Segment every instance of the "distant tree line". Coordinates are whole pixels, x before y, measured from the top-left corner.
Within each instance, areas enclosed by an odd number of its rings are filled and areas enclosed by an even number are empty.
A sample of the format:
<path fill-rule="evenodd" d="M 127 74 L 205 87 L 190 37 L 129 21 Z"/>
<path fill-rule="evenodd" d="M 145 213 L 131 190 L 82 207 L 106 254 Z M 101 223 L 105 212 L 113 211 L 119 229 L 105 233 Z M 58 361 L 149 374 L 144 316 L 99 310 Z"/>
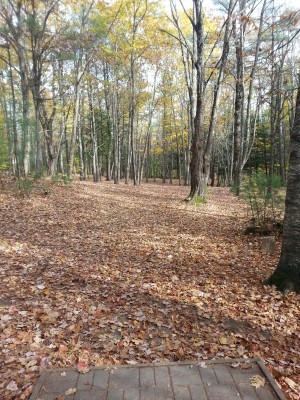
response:
<path fill-rule="evenodd" d="M 139 184 L 144 180 L 158 179 L 192 186 L 188 201 L 205 197 L 207 183 L 218 185 L 233 185 L 239 193 L 243 172 L 264 171 L 270 177 L 277 173 L 285 185 L 289 156 L 289 140 L 293 124 L 297 68 L 299 64 L 299 49 L 295 44 L 299 28 L 300 11 L 276 7 L 273 0 L 229 0 L 216 6 L 217 13 L 205 10 L 201 0 L 193 0 L 193 8 L 186 9 L 183 2 L 171 1 L 167 11 L 156 1 L 148 0 L 104 2 L 97 0 L 70 2 L 66 0 L 2 0 L 0 8 L 0 168 L 19 178 L 63 175 L 71 178 L 78 174 L 83 181 L 91 175 L 96 183 L 103 178 L 117 183 L 122 179 Z"/>

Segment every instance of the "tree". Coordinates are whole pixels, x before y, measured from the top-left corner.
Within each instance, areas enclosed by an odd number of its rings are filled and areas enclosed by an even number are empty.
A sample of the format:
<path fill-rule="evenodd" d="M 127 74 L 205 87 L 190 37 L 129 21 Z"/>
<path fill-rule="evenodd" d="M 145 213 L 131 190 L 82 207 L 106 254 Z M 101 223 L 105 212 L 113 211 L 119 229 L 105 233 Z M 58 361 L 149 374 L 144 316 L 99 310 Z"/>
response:
<path fill-rule="evenodd" d="M 16 69 L 20 77 L 20 85 L 22 97 L 22 135 L 23 139 L 22 148 L 23 157 L 22 162 L 23 163 L 24 175 L 27 176 L 30 171 L 30 149 L 31 149 L 29 125 L 29 93 L 28 70 L 28 66 L 26 60 L 26 47 L 25 42 L 26 20 L 25 10 L 21 1 L 17 1 L 16 4 L 13 2 L 5 2 L 1 5 L 0 12 L 0 37 L 5 42 L 5 46 L 8 50 L 7 52 L 8 58 L 4 61 L 10 66 L 10 77 L 12 83 L 11 57 L 10 48 L 12 47 L 17 54 L 18 64 L 18 69 Z M 14 102 L 12 107 L 16 108 L 16 104 Z M 12 90 L 14 90 L 13 83 L 12 84 Z M 13 97 L 15 99 L 14 94 Z"/>
<path fill-rule="evenodd" d="M 247 172 L 251 169 L 253 157 L 248 161 L 253 145 L 256 151 L 263 132 L 265 157 L 255 159 L 255 168 L 265 167 L 267 173 L 280 173 L 284 183 L 289 135 L 293 124 L 294 80 L 298 48 L 292 46 L 299 29 L 299 12 L 287 10 L 282 13 L 266 0 L 238 0 L 218 1 L 224 15 L 210 16 L 203 7 L 203 0 L 192 0 L 193 7 L 186 9 L 182 0 L 180 12 L 176 9 L 178 1 L 170 0 L 170 18 L 164 13 L 160 2 L 153 0 L 131 0 L 108 2 L 93 0 L 70 3 L 66 0 L 3 0 L 0 6 L 0 99 L 3 112 L 3 136 L 7 145 L 2 153 L 13 175 L 19 177 L 67 174 L 87 179 L 92 173 L 96 183 L 106 171 L 107 179 L 117 183 L 123 178 L 138 185 L 145 178 L 177 178 L 192 186 L 188 201 L 206 198 L 209 173 L 213 185 L 215 176 L 219 177 L 218 184 L 231 184 L 233 175 L 238 184 L 244 167 Z"/>
<path fill-rule="evenodd" d="M 32 0 L 31 0 L 29 5 L 25 10 L 27 21 L 27 27 L 29 40 L 30 44 L 31 62 L 27 70 L 29 75 L 28 78 L 33 99 L 35 116 L 35 140 L 36 144 L 35 155 L 35 175 L 39 178 L 42 174 L 43 155 L 42 152 L 42 137 L 40 131 L 41 94 L 41 90 L 44 65 L 46 60 L 47 53 L 55 36 L 48 31 L 47 30 L 49 23 L 49 18 L 54 11 L 59 0 L 55 0 L 46 4 Z"/>
<path fill-rule="evenodd" d="M 92 8 L 94 4 L 94 0 L 92 0 L 89 4 L 85 5 L 82 4 L 80 16 L 79 27 L 79 32 L 80 42 L 78 47 L 75 51 L 74 69 L 75 71 L 74 98 L 73 125 L 72 130 L 72 134 L 70 142 L 70 154 L 68 170 L 68 175 L 71 177 L 73 173 L 75 155 L 75 151 L 76 141 L 78 133 L 78 122 L 79 118 L 80 98 L 82 81 L 85 74 L 88 66 L 91 60 L 91 57 L 87 50 L 84 47 L 84 42 L 86 31 L 87 25 L 89 21 L 89 16 L 91 12 Z"/>
<path fill-rule="evenodd" d="M 186 39 L 180 26 L 175 4 L 173 0 L 171 0 L 173 23 L 177 29 L 178 36 L 176 39 L 180 42 L 186 82 L 188 90 L 190 103 L 190 117 L 193 124 L 191 143 L 190 179 L 191 189 L 189 196 L 186 200 L 192 203 L 198 199 L 205 200 L 206 194 L 206 189 L 209 177 L 212 146 L 215 128 L 216 116 L 218 102 L 221 84 L 223 78 L 229 51 L 229 41 L 231 34 L 231 30 L 232 18 L 235 4 L 233 0 L 225 7 L 227 16 L 219 31 L 213 30 L 209 20 L 205 16 L 203 9 L 203 2 L 200 0 L 193 0 L 193 15 L 184 8 L 182 0 L 180 0 L 184 12 L 192 27 L 192 43 Z M 206 129 L 206 120 L 208 104 L 210 98 L 209 91 L 211 85 L 212 90 L 209 119 L 209 130 Z M 194 74 L 190 72 L 190 68 L 194 69 Z"/>
<path fill-rule="evenodd" d="M 202 1 L 194 0 L 194 19 L 190 18 L 196 39 L 196 55 L 195 59 L 196 77 L 196 114 L 194 118 L 194 130 L 191 145 L 191 190 L 187 200 L 192 201 L 198 197 L 203 198 L 205 197 L 205 177 L 202 172 L 204 167 L 205 143 L 204 118 L 204 105 L 205 87 L 204 64 L 204 33 L 203 18 Z"/>
<path fill-rule="evenodd" d="M 300 235 L 300 73 L 299 75 L 298 92 L 296 102 L 296 109 L 290 144 L 290 157 L 288 178 L 285 207 L 285 213 L 281 253 L 279 262 L 276 269 L 267 281 L 268 284 L 275 285 L 280 291 L 295 291 L 300 293 L 300 243 L 299 239 Z"/>

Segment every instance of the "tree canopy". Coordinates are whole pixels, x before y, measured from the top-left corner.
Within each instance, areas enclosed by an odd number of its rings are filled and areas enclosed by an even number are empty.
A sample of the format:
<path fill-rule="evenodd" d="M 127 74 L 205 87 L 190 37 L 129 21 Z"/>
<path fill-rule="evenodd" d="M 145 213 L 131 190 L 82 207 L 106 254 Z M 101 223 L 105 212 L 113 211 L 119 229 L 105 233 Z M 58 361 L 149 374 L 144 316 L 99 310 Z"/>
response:
<path fill-rule="evenodd" d="M 70 3 L 64 0 L 40 1 L 4 0 L 0 7 L 1 115 L 0 139 L 2 144 L 0 166 L 17 176 L 49 176 L 79 174 L 82 180 L 92 174 L 96 183 L 103 176 L 118 183 L 121 178 L 138 184 L 148 178 L 179 179 L 180 183 L 191 184 L 190 200 L 205 196 L 205 188 L 209 179 L 218 184 L 240 186 L 242 170 L 264 169 L 270 175 L 279 173 L 285 183 L 288 158 L 289 135 L 293 120 L 298 52 L 295 40 L 299 31 L 299 11 L 276 6 L 274 2 L 243 0 L 215 4 L 215 11 L 205 8 L 200 0 L 194 0 L 191 8 L 185 8 L 183 3 L 171 0 L 166 10 L 159 2 L 143 0 L 106 2 L 98 0 Z"/>

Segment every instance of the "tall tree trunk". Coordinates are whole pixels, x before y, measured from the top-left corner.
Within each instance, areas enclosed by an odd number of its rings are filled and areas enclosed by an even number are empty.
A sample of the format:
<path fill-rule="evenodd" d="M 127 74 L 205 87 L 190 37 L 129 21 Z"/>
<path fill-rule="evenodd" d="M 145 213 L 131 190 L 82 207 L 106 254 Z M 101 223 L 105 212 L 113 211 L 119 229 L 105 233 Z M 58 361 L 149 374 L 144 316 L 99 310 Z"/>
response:
<path fill-rule="evenodd" d="M 171 9 L 173 22 L 177 29 L 181 52 L 181 58 L 184 69 L 184 74 L 189 100 L 187 107 L 188 123 L 188 138 L 185 153 L 185 185 L 190 184 L 190 169 L 191 161 L 190 157 L 191 147 L 191 142 L 194 135 L 194 121 L 196 113 L 196 90 L 197 84 L 195 62 L 194 58 L 191 53 L 197 57 L 197 41 L 196 26 L 193 19 L 190 20 L 193 28 L 193 41 L 192 52 L 188 51 L 182 30 L 181 29 L 179 23 L 179 19 L 176 7 L 176 3 L 174 0 L 170 0 Z M 194 11 L 196 6 L 200 8 L 198 1 L 194 5 Z"/>
<path fill-rule="evenodd" d="M 196 38 L 196 61 L 195 65 L 196 71 L 196 114 L 194 120 L 194 130 L 191 145 L 191 161 L 190 165 L 191 177 L 191 189 L 187 201 L 195 201 L 198 197 L 202 200 L 204 200 L 206 196 L 206 186 L 204 170 L 205 137 L 204 120 L 204 104 L 205 90 L 204 67 L 204 40 L 202 0 L 193 0 L 194 6 L 194 16 L 193 27 Z"/>
<path fill-rule="evenodd" d="M 281 181 L 284 186 L 286 181 L 285 158 L 284 133 L 283 130 L 283 109 L 284 103 L 283 105 L 282 87 L 284 58 L 283 58 L 278 72 L 277 97 L 278 95 L 277 102 L 277 114 L 276 127 L 277 135 L 279 142 L 279 155 L 280 175 Z"/>
<path fill-rule="evenodd" d="M 81 105 L 81 119 L 80 123 L 78 127 L 78 134 L 79 156 L 79 162 L 80 176 L 80 180 L 83 181 L 87 180 L 87 176 L 88 176 L 87 172 L 88 166 L 86 158 L 86 152 L 85 133 L 86 129 L 85 120 L 85 95 L 84 97 L 85 92 L 83 91 L 82 90 Z"/>
<path fill-rule="evenodd" d="M 16 165 L 14 153 L 13 136 L 11 132 L 12 111 L 12 107 L 11 105 L 9 110 L 8 107 L 6 93 L 5 86 L 3 78 L 3 73 L 1 70 L 0 75 L 0 89 L 2 94 L 2 98 L 0 98 L 0 101 L 4 117 L 4 125 L 6 133 L 8 145 L 8 154 L 9 166 L 8 164 L 9 173 L 13 175 L 18 177 L 16 170 Z M 11 100 L 10 103 L 12 102 Z M 2 185 L 3 187 L 3 182 Z"/>
<path fill-rule="evenodd" d="M 150 172 L 151 160 L 151 130 L 147 138 L 147 148 L 146 165 L 146 182 L 148 183 L 150 176 L 151 170 Z"/>
<path fill-rule="evenodd" d="M 31 146 L 29 134 L 29 90 L 27 78 L 26 73 L 26 65 L 24 52 L 22 43 L 18 48 L 18 54 L 20 75 L 20 79 L 22 99 L 22 122 L 23 144 L 23 156 L 24 154 L 23 160 L 24 176 L 26 177 L 30 172 L 30 154 Z"/>
<path fill-rule="evenodd" d="M 210 121 L 204 157 L 204 171 L 206 183 L 207 186 L 210 172 L 210 168 L 211 152 L 215 129 L 216 121 L 216 115 L 219 97 L 219 93 L 224 70 L 227 63 L 228 56 L 229 50 L 229 42 L 231 31 L 231 20 L 233 12 L 234 6 L 234 0 L 230 0 L 228 7 L 227 19 L 226 23 L 224 36 L 223 43 L 223 48 L 222 53 L 219 64 L 219 71 L 216 82 L 214 86 L 213 96 L 213 100 L 210 118 Z"/>
<path fill-rule="evenodd" d="M 176 123 L 175 108 L 174 104 L 173 97 L 171 97 L 171 112 L 172 120 L 170 124 L 172 127 L 172 122 L 173 124 L 173 129 L 171 129 L 172 133 L 174 128 L 176 140 L 176 153 L 177 171 L 177 178 L 179 181 L 179 185 L 181 185 L 182 174 L 181 169 L 181 157 L 180 140 L 178 132 L 178 128 Z"/>
<path fill-rule="evenodd" d="M 279 262 L 276 269 L 267 281 L 268 284 L 275 285 L 280 291 L 295 291 L 300 293 L 300 243 L 299 239 L 300 235 L 300 76 L 299 74 L 298 93 L 296 103 L 296 110 L 290 145 L 290 156 L 288 177 L 286 197 L 285 208 L 285 214 L 283 232 L 281 253 Z"/>
<path fill-rule="evenodd" d="M 40 96 L 41 74 L 41 67 L 38 52 L 36 48 L 37 43 L 32 44 L 32 76 L 33 86 L 31 90 L 34 104 L 35 118 L 35 175 L 38 179 L 42 174 L 43 163 L 42 156 L 42 141 L 40 129 L 40 108 L 41 100 Z M 35 37 L 33 37 L 31 41 L 35 41 Z"/>
<path fill-rule="evenodd" d="M 99 182 L 100 178 L 99 162 L 98 149 L 98 138 L 96 130 L 96 125 L 94 109 L 94 96 L 93 89 L 92 85 L 89 85 L 89 90 L 88 94 L 89 98 L 90 118 L 90 134 L 92 146 L 93 169 L 93 179 L 95 183 Z"/>
<path fill-rule="evenodd" d="M 188 149 L 188 144 L 186 147 L 185 140 L 185 132 L 184 113 L 184 106 L 182 103 L 181 105 L 181 144 L 183 156 L 183 173 L 184 185 L 188 185 L 188 174 L 189 176 L 188 167 L 187 155 Z"/>
<path fill-rule="evenodd" d="M 130 138 L 131 158 L 131 162 L 132 174 L 134 185 L 137 185 L 136 162 L 135 142 L 134 139 L 134 130 L 135 108 L 135 81 L 134 62 L 134 58 L 133 51 L 132 49 L 130 60 L 130 100 L 129 119 L 130 123 L 129 127 L 130 131 Z"/>
<path fill-rule="evenodd" d="M 244 27 L 244 23 L 241 18 L 239 26 L 239 32 L 237 32 L 236 25 L 236 19 L 233 24 L 234 30 L 235 41 L 236 51 L 236 80 L 234 118 L 234 139 L 233 162 L 233 180 L 235 187 L 237 196 L 240 192 L 241 176 L 242 150 L 243 140 L 243 133 L 244 125 L 243 127 L 244 104 L 244 63 L 243 59 Z M 240 0 L 240 12 L 242 18 L 242 14 L 244 7 L 244 0 Z"/>
<path fill-rule="evenodd" d="M 275 141 L 276 129 L 275 131 L 276 123 L 276 93 L 276 67 L 274 62 L 272 62 L 271 83 L 271 89 L 270 112 L 270 131 L 269 154 L 269 177 L 268 186 L 267 190 L 269 195 L 271 195 L 273 186 L 272 185 L 274 172 L 275 156 Z M 273 28 L 272 33 L 272 52 L 274 52 L 275 46 L 275 34 Z M 274 18 L 273 21 L 274 23 Z"/>
<path fill-rule="evenodd" d="M 118 113 L 118 104 L 117 89 L 115 85 L 114 84 L 112 91 L 112 126 L 113 146 L 114 164 L 113 171 L 114 183 L 117 184 L 120 182 L 120 138 L 119 134 Z"/>
<path fill-rule="evenodd" d="M 127 132 L 126 137 L 127 135 L 126 142 L 126 148 L 127 152 L 126 157 L 125 176 L 125 183 L 127 184 L 129 183 L 130 173 L 131 159 L 132 153 L 131 148 L 132 150 L 131 143 L 130 131 L 128 128 Z"/>
<path fill-rule="evenodd" d="M 11 90 L 11 101 L 12 117 L 13 139 L 13 148 L 14 162 L 15 166 L 14 169 L 14 173 L 18 179 L 20 176 L 20 171 L 19 150 L 19 141 L 17 129 L 17 125 L 16 102 L 15 89 L 12 70 L 12 66 L 11 59 L 10 50 L 8 47 L 9 74 L 9 78 Z"/>
<path fill-rule="evenodd" d="M 80 46 L 77 59 L 75 62 L 75 78 L 76 80 L 74 86 L 74 102 L 73 121 L 72 132 L 69 151 L 68 176 L 72 178 L 74 166 L 75 149 L 76 141 L 78 133 L 78 123 L 80 103 L 81 84 L 85 71 L 89 64 L 91 60 L 85 52 L 85 65 L 83 65 L 84 53 L 84 48 Z M 87 9 L 83 7 L 82 11 L 83 11 L 80 24 L 80 37 L 83 33 L 90 13 L 94 3 L 94 0 L 91 0 L 90 4 L 88 4 Z"/>
<path fill-rule="evenodd" d="M 78 73 L 77 78 L 77 80 L 75 84 L 74 103 L 73 120 L 72 133 L 69 152 L 69 158 L 68 173 L 69 177 L 72 177 L 73 173 L 74 165 L 75 149 L 76 141 L 78 133 L 78 119 L 79 115 L 80 97 L 80 83 L 81 77 Z"/>
<path fill-rule="evenodd" d="M 116 105 L 114 104 L 115 98 L 115 82 L 112 82 L 112 79 L 110 79 L 109 66 L 107 62 L 103 62 L 103 77 L 105 82 L 104 85 L 104 96 L 106 111 L 106 125 L 108 138 L 107 143 L 107 149 L 106 172 L 106 180 L 109 181 L 112 179 L 111 173 L 112 153 L 114 154 L 115 149 L 113 123 L 113 119 L 116 117 L 112 114 L 116 111 Z M 100 102 L 99 98 L 99 109 L 101 109 Z M 115 168 L 115 164 L 114 162 L 113 171 Z M 113 89 L 109 90 L 111 85 Z M 115 173 L 114 175 L 114 182 L 115 180 Z"/>
<path fill-rule="evenodd" d="M 47 154 L 48 158 L 48 171 L 50 176 L 53 177 L 55 174 L 57 159 L 60 149 L 61 142 L 62 140 L 62 136 L 60 137 L 57 145 L 54 144 L 54 138 L 53 125 L 54 119 L 56 112 L 56 105 L 54 104 L 50 117 L 48 117 L 46 109 L 44 102 L 41 102 L 41 123 L 46 143 Z"/>
<path fill-rule="evenodd" d="M 246 163 L 249 158 L 251 150 L 250 140 L 251 134 L 251 109 L 253 93 L 254 86 L 259 56 L 262 37 L 264 17 L 267 1 L 268 0 L 264 0 L 261 10 L 258 30 L 256 42 L 255 52 L 254 59 L 249 79 L 249 84 L 247 100 L 247 105 L 245 121 L 245 140 L 243 144 L 243 147 L 241 167 L 243 169 Z M 255 131 L 255 125 L 252 130 Z"/>
<path fill-rule="evenodd" d="M 149 100 L 149 113 L 147 126 L 144 146 L 141 158 L 141 162 L 139 176 L 139 183 L 140 185 L 142 178 L 143 180 L 143 174 L 145 162 L 145 158 L 147 163 L 146 168 L 146 182 L 148 182 L 149 176 L 149 164 L 150 160 L 151 132 L 152 120 L 155 109 L 156 101 L 155 103 L 156 88 L 156 84 L 158 71 L 158 67 L 157 65 L 155 72 L 153 86 L 153 90 L 151 98 L 151 100 Z"/>

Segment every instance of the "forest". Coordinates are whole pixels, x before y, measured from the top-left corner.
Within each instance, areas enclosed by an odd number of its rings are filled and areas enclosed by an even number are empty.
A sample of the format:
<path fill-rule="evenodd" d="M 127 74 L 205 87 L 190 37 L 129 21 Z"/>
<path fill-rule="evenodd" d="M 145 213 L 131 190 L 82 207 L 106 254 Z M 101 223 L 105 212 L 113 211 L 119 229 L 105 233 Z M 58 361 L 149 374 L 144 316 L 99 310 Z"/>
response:
<path fill-rule="evenodd" d="M 130 365 L 174 361 L 252 358 L 261 358 L 288 400 L 300 400 L 300 312 L 299 308 L 300 276 L 300 53 L 299 45 L 300 9 L 272 0 L 193 0 L 189 2 L 182 0 L 78 0 L 2 0 L 0 6 L 0 398 L 6 400 L 28 400 L 39 375 L 48 368 Z M 264 249 L 265 239 L 271 245 Z"/>
<path fill-rule="evenodd" d="M 243 171 L 248 173 L 261 171 L 270 176 L 276 174 L 285 185 L 288 160 L 289 138 L 293 121 L 297 82 L 296 72 L 299 65 L 299 47 L 296 40 L 299 29 L 299 10 L 278 6 L 274 1 L 240 0 L 215 3 L 214 9 L 205 9 L 200 1 L 194 11 L 173 0 L 168 4 L 155 1 L 95 1 L 70 3 L 66 1 L 28 1 L 4 0 L 0 10 L 0 58 L 1 62 L 0 169 L 19 178 L 49 176 L 70 178 L 78 173 L 83 181 L 92 175 L 95 183 L 104 178 L 118 183 L 122 179 L 138 184 L 145 180 L 160 178 L 163 182 L 178 179 L 180 184 L 201 186 L 199 195 L 203 196 L 208 181 L 217 186 L 235 186 L 238 193 Z M 200 183 L 193 173 L 198 162 L 201 173 Z"/>

